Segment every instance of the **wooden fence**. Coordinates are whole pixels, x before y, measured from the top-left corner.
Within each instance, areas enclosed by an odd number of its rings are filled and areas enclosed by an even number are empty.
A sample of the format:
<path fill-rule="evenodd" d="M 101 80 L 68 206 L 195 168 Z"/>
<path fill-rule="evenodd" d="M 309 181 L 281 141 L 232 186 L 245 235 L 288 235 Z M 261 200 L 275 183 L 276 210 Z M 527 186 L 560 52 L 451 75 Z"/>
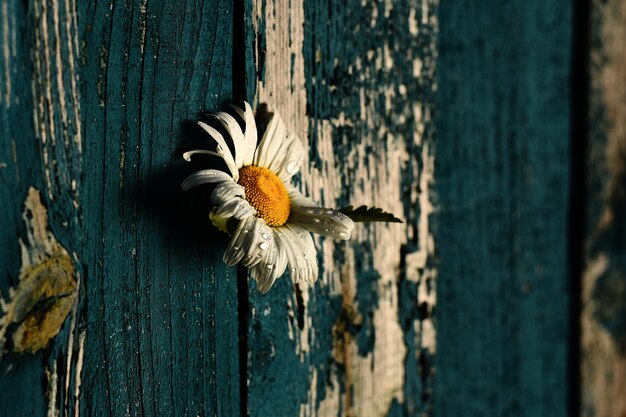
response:
<path fill-rule="evenodd" d="M 419 0 L 378 1 L 308 0 L 2 0 L 0 7 L 0 283 L 4 301 L 0 330 L 0 415 L 13 416 L 539 416 L 625 417 L 626 413 L 626 4 L 623 0 L 562 1 L 542 0 L 494 2 Z M 203 141 L 193 130 L 199 116 L 245 100 L 281 114 L 288 129 L 301 137 L 307 151 L 297 186 L 328 207 L 369 204 L 401 216 L 405 223 L 357 224 L 350 242 L 315 237 L 320 273 L 314 287 L 280 278 L 267 294 L 260 294 L 244 268 L 227 267 L 221 260 L 229 239 L 209 222 L 206 189 L 183 192 L 179 185 L 191 171 L 181 154 Z"/>

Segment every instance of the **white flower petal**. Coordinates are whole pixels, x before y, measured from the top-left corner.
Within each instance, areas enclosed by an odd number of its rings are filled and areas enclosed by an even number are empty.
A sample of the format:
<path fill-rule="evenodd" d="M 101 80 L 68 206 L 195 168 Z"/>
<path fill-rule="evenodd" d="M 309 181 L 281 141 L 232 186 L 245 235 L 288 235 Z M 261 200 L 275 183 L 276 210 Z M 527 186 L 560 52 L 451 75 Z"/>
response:
<path fill-rule="evenodd" d="M 261 141 L 257 148 L 254 160 L 254 165 L 267 168 L 278 153 L 279 150 L 286 138 L 286 128 L 279 114 L 275 112 L 269 123 Z"/>
<path fill-rule="evenodd" d="M 321 235 L 344 240 L 350 239 L 351 233 L 354 227 L 353 221 L 348 217 L 336 210 L 317 207 L 308 207 L 292 206 L 289 221 L 301 226 L 307 230 Z"/>
<path fill-rule="evenodd" d="M 245 201 L 246 204 L 243 204 L 235 214 L 234 216 L 235 218 L 242 219 L 257 214 L 257 212 L 255 208 Z"/>
<path fill-rule="evenodd" d="M 218 120 L 228 133 L 232 139 L 234 144 L 235 149 L 234 160 L 238 168 L 240 168 L 241 155 L 242 153 L 239 148 L 239 144 L 243 141 L 244 136 L 240 126 L 234 118 L 229 114 L 225 112 L 218 112 L 211 115 Z"/>
<path fill-rule="evenodd" d="M 210 126 L 200 121 L 199 120 L 198 125 L 210 135 L 218 144 L 217 149 L 217 154 L 223 158 L 225 162 L 232 174 L 233 179 L 236 181 L 239 179 L 239 174 L 238 169 L 232 154 L 223 137 L 217 130 Z"/>
<path fill-rule="evenodd" d="M 279 277 L 283 275 L 287 266 L 288 262 L 287 254 L 284 246 L 284 242 L 282 239 L 282 234 L 278 229 L 274 228 L 272 230 L 274 235 L 273 237 L 279 250 L 278 257 L 276 261 L 275 272 L 276 276 Z"/>
<path fill-rule="evenodd" d="M 211 202 L 216 205 L 222 204 L 236 197 L 241 197 L 245 198 L 245 192 L 244 188 L 239 184 L 231 181 L 229 182 L 224 182 L 217 185 L 211 196 Z"/>
<path fill-rule="evenodd" d="M 244 140 L 247 151 L 245 152 L 243 162 L 244 166 L 253 164 L 254 155 L 257 145 L 258 136 L 256 124 L 253 111 L 250 105 L 246 102 L 244 103 L 245 109 L 245 113 L 244 117 L 245 123 L 245 131 Z"/>
<path fill-rule="evenodd" d="M 221 217 L 233 217 L 237 219 L 243 219 L 251 216 L 256 214 L 256 210 L 244 199 L 239 197 L 235 197 L 221 204 L 216 208 L 215 214 Z"/>
<path fill-rule="evenodd" d="M 306 196 L 302 194 L 299 190 L 289 183 L 284 183 L 286 188 L 290 199 L 291 205 L 293 207 L 314 206 L 312 207 L 319 206 L 313 200 Z"/>
<path fill-rule="evenodd" d="M 273 233 L 272 229 L 265 225 L 265 227 L 262 227 L 260 233 L 261 238 L 258 244 L 262 257 L 260 262 L 250 269 L 251 276 L 257 281 L 258 290 L 262 293 L 267 292 L 271 287 L 276 279 L 283 274 L 287 263 L 287 257 L 284 249 L 281 244 L 277 236 Z"/>
<path fill-rule="evenodd" d="M 316 252 L 311 234 L 299 226 L 287 223 L 287 224 L 279 228 L 281 243 L 286 253 L 291 278 L 294 283 L 304 281 L 312 284 L 318 279 L 318 269 Z"/>
<path fill-rule="evenodd" d="M 256 217 L 252 216 L 240 221 L 226 250 L 223 259 L 226 264 L 233 266 L 243 260 L 243 265 L 248 267 L 254 264 L 253 260 L 257 258 L 259 250 L 257 243 L 258 239 L 258 232 L 261 222 Z"/>
<path fill-rule="evenodd" d="M 245 122 L 245 115 L 244 110 L 237 106 L 232 104 L 230 104 L 230 106 Z M 247 104 L 247 102 L 243 102 L 246 104 Z"/>
<path fill-rule="evenodd" d="M 298 172 L 301 163 L 304 158 L 305 154 L 304 146 L 296 134 L 292 133 L 286 136 L 286 128 L 279 114 L 275 113 L 268 126 L 257 152 L 255 164 L 269 169 L 278 175 L 281 180 L 286 183 L 290 180 L 292 176 Z"/>
<path fill-rule="evenodd" d="M 301 141 L 297 135 L 291 132 L 284 141 L 282 145 L 270 162 L 269 169 L 277 174 L 282 181 L 286 183 L 298 172 L 305 153 L 304 147 Z"/>
<path fill-rule="evenodd" d="M 198 154 L 214 156 L 218 157 L 222 159 L 223 159 L 223 156 L 215 152 L 207 150 L 190 150 L 192 151 L 188 151 L 183 154 L 183 159 L 187 161 L 191 161 L 191 157 L 194 155 Z"/>
<path fill-rule="evenodd" d="M 235 147 L 235 163 L 238 168 L 250 164 L 253 158 L 256 145 L 256 140 L 251 144 L 247 140 L 238 123 L 233 116 L 225 112 L 219 112 L 214 115 L 226 129 L 233 140 Z M 250 161 L 249 163 L 245 164 L 244 161 Z"/>
<path fill-rule="evenodd" d="M 245 192 L 243 187 L 233 181 L 221 183 L 216 187 L 211 196 L 211 202 L 217 206 L 216 215 L 223 217 L 234 217 L 238 219 L 242 219 L 250 216 L 256 214 L 256 210 L 249 203 L 245 198 Z"/>
<path fill-rule="evenodd" d="M 243 160 L 243 166 L 253 165 L 253 163 L 258 137 L 257 129 L 253 111 L 248 102 L 244 102 L 245 112 L 237 106 L 231 105 L 231 108 L 245 121 L 245 127 L 244 142 L 248 152 L 245 152 Z"/>
<path fill-rule="evenodd" d="M 211 183 L 234 182 L 232 177 L 225 172 L 213 169 L 208 169 L 195 172 L 186 178 L 181 185 L 183 190 L 187 190 L 194 187 L 202 184 Z"/>

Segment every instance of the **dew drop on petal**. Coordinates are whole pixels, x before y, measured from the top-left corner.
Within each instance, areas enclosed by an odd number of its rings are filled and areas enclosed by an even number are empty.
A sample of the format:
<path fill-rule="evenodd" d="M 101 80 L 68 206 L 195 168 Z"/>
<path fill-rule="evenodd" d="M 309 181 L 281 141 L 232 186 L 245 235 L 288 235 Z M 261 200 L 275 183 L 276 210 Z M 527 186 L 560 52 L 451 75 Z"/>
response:
<path fill-rule="evenodd" d="M 259 248 L 262 250 L 266 250 L 269 246 L 269 243 L 267 242 L 262 242 L 259 244 Z"/>
<path fill-rule="evenodd" d="M 268 238 L 269 240 L 269 235 L 267 233 L 263 232 L 261 233 L 261 237 L 267 240 Z"/>

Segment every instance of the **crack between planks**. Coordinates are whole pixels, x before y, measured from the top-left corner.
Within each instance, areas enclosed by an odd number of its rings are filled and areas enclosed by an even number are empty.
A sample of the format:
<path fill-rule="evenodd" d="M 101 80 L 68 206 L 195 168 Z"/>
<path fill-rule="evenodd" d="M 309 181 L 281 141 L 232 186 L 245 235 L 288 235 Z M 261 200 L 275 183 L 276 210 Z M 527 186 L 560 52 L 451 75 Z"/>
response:
<path fill-rule="evenodd" d="M 239 381 L 240 415 L 246 417 L 250 415 L 248 407 L 248 350 L 249 340 L 248 335 L 250 307 L 249 292 L 246 268 L 239 265 L 237 269 L 237 294 L 239 361 Z M 232 44 L 232 88 L 233 102 L 239 104 L 247 100 L 246 75 L 246 25 L 244 0 L 233 1 Z"/>
<path fill-rule="evenodd" d="M 585 265 L 585 237 L 588 199 L 586 182 L 587 174 L 586 158 L 589 140 L 590 78 L 590 52 L 591 0 L 574 0 L 572 11 L 572 33 L 570 41 L 571 54 L 570 95 L 570 173 L 568 219 L 568 245 L 569 315 L 567 370 L 568 392 L 568 416 L 581 417 L 581 346 L 582 278 Z"/>
<path fill-rule="evenodd" d="M 239 385 L 240 407 L 240 413 L 242 417 L 249 417 L 248 402 L 248 334 L 250 306 L 249 301 L 249 292 L 247 280 L 247 272 L 245 267 L 239 265 L 237 268 L 237 285 L 238 331 L 239 353 Z"/>

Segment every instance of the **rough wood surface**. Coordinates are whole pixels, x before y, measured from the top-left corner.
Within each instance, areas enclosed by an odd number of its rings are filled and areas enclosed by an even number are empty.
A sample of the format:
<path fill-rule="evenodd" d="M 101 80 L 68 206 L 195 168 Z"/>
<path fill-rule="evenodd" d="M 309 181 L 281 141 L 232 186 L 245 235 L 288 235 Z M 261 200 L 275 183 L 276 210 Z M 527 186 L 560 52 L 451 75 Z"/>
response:
<path fill-rule="evenodd" d="M 590 97 L 588 118 L 589 140 L 586 162 L 587 181 L 586 185 L 587 209 L 584 270 L 582 283 L 581 354 L 581 415 L 585 417 L 621 417 L 626 415 L 626 48 L 624 43 L 626 38 L 626 3 L 622 1 L 591 1 Z"/>
<path fill-rule="evenodd" d="M 16 283 L 20 266 L 18 239 L 26 236 L 20 216 L 29 185 L 42 190 L 48 210 L 50 227 L 60 243 L 72 253 L 80 284 L 79 303 L 52 345 L 34 355 L 8 355 L 0 362 L 0 402 L 3 415 L 66 416 L 240 415 L 236 272 L 224 266 L 221 257 L 226 240 L 208 224 L 203 196 L 196 194 L 183 195 L 178 186 L 190 168 L 182 166 L 181 151 L 200 139 L 186 121 L 196 119 L 199 112 L 211 110 L 232 99 L 233 10 L 231 1 L 199 1 L 182 4 L 166 1 L 7 1 L 0 6 L 0 69 L 1 98 L 0 131 L 0 199 L 2 203 L 0 254 L 0 281 L 3 292 Z"/>
<path fill-rule="evenodd" d="M 433 206 L 434 159 L 432 117 L 435 80 L 436 1 L 369 3 L 334 1 L 249 2 L 248 45 L 254 53 L 254 65 L 247 70 L 256 76 L 256 103 L 267 102 L 281 113 L 289 128 L 297 133 L 310 149 L 301 177 L 305 192 L 326 206 L 337 207 L 353 204 L 374 204 L 406 220 L 404 224 L 357 225 L 351 242 L 340 243 L 322 239 L 316 240 L 322 272 L 315 286 L 292 285 L 287 278 L 278 282 L 270 294 L 261 297 L 252 289 L 250 299 L 248 408 L 250 415 L 353 416 L 416 415 L 431 409 L 432 361 L 436 349 L 434 326 L 430 315 L 435 304 L 436 271 L 433 265 L 434 243 L 430 223 Z"/>
<path fill-rule="evenodd" d="M 569 325 L 568 212 L 570 121 L 571 3 L 539 0 L 493 4 L 469 1 L 449 2 L 439 8 L 438 110 L 435 189 L 437 197 L 436 233 L 438 253 L 437 331 L 438 341 L 435 393 L 437 414 L 443 416 L 568 416 L 568 329 Z"/>

